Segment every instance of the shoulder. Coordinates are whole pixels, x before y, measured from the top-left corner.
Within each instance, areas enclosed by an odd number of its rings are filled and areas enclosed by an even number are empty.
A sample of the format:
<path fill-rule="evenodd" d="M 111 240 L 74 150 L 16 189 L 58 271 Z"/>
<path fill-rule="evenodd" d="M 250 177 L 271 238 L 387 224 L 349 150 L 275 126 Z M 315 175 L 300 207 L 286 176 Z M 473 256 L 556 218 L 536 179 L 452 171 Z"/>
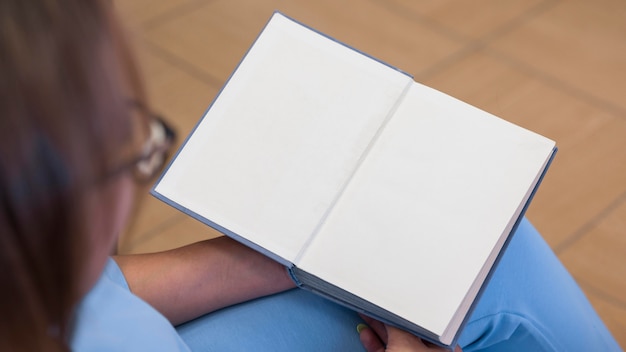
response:
<path fill-rule="evenodd" d="M 75 325 L 71 342 L 72 351 L 121 351 L 125 350 L 132 351 L 140 350 L 161 351 L 188 351 L 188 349 L 168 320 L 144 301 L 131 293 L 120 269 L 113 260 L 109 259 L 104 271 L 98 282 L 78 305 L 75 317 Z"/>

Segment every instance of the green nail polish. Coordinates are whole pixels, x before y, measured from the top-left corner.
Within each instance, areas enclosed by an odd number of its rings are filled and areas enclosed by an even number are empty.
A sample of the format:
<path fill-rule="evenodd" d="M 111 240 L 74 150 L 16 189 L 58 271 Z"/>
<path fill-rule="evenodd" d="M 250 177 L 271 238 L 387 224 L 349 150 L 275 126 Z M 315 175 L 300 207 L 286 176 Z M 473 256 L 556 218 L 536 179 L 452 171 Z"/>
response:
<path fill-rule="evenodd" d="M 368 328 L 369 327 L 365 324 L 361 323 L 357 325 L 357 329 L 356 327 L 358 333 L 360 334 L 363 330 Z"/>

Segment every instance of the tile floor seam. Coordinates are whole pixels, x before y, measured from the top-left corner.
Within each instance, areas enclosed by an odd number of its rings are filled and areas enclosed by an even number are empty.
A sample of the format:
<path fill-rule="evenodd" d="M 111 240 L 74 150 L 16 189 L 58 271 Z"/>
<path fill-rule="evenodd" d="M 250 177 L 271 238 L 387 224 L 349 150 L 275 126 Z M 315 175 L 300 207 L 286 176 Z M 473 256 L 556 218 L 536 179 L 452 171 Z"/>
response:
<path fill-rule="evenodd" d="M 626 120 L 626 108 L 623 108 L 611 102 L 595 96 L 582 89 L 575 85 L 565 82 L 560 79 L 549 74 L 540 69 L 535 68 L 528 64 L 518 60 L 488 45 L 481 48 L 484 53 L 501 62 L 521 72 L 528 74 L 543 83 L 570 96 L 575 99 L 579 99 L 592 106 L 609 113 L 619 119 Z"/>
<path fill-rule="evenodd" d="M 412 22 L 418 23 L 426 27 L 431 29 L 438 34 L 442 35 L 445 37 L 458 43 L 472 41 L 472 38 L 466 36 L 455 31 L 425 15 L 418 14 L 403 6 L 398 4 L 391 4 L 384 0 L 370 0 L 370 2 L 382 6 L 399 17 L 404 18 Z"/>
<path fill-rule="evenodd" d="M 419 82 L 423 82 L 439 74 L 443 73 L 447 69 L 474 53 L 480 50 L 480 47 L 476 46 L 472 44 L 468 44 L 455 51 L 451 54 L 437 61 L 437 62 L 422 70 L 413 74 L 415 80 Z"/>
<path fill-rule="evenodd" d="M 192 11 L 202 7 L 208 4 L 217 1 L 215 0 L 194 0 L 189 2 L 179 5 L 163 13 L 157 15 L 152 18 L 145 20 L 140 24 L 142 29 L 147 32 L 156 28 L 161 25 L 173 20 Z"/>
<path fill-rule="evenodd" d="M 166 229 L 172 227 L 180 222 L 184 221 L 187 215 L 183 214 L 174 214 L 173 216 L 149 229 L 145 231 L 134 239 L 124 245 L 126 252 L 132 251 L 139 246 L 145 242 L 156 237 Z"/>
<path fill-rule="evenodd" d="M 224 81 L 209 74 L 184 59 L 146 38 L 142 42 L 151 53 L 189 75 L 193 78 L 195 78 L 213 88 L 220 90 L 224 84 Z"/>
<path fill-rule="evenodd" d="M 606 303 L 620 308 L 626 310 L 626 301 L 619 298 L 592 284 L 591 284 L 583 278 L 572 275 L 576 281 L 586 293 L 590 293 L 594 295 L 599 299 Z"/>
<path fill-rule="evenodd" d="M 626 192 L 623 192 L 613 200 L 588 221 L 558 244 L 553 247 L 554 252 L 559 255 L 590 233 L 598 224 L 609 216 L 618 208 L 622 205 L 626 203 Z"/>
<path fill-rule="evenodd" d="M 474 39 L 468 37 L 463 41 L 467 41 L 465 46 L 426 69 L 420 73 L 415 75 L 417 79 L 424 80 L 429 78 L 444 71 L 455 63 L 472 54 L 485 49 L 496 39 L 504 35 L 525 24 L 533 18 L 546 11 L 557 4 L 560 0 L 545 0 L 523 12 L 517 16 L 479 37 Z M 461 34 L 455 33 L 455 35 L 461 38 Z"/>
<path fill-rule="evenodd" d="M 481 37 L 477 38 L 476 41 L 480 42 L 483 47 L 494 41 L 494 40 L 507 34 L 529 22 L 532 19 L 540 15 L 558 4 L 562 0 L 544 0 L 509 20 L 490 31 Z"/>

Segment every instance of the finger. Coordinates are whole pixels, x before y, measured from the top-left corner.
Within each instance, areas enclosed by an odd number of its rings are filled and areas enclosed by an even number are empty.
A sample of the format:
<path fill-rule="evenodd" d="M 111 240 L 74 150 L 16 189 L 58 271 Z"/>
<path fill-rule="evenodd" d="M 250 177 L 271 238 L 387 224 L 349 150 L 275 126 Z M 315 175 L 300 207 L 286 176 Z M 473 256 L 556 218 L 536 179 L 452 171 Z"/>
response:
<path fill-rule="evenodd" d="M 438 346 L 437 345 L 425 340 L 422 340 L 422 341 L 426 346 L 430 348 L 430 350 L 434 350 L 439 351 L 439 350 L 444 351 L 448 351 L 448 350 Z M 463 352 L 460 346 L 461 345 L 456 345 L 454 352 Z"/>
<path fill-rule="evenodd" d="M 371 328 L 364 324 L 360 324 L 356 327 L 359 333 L 360 340 L 367 352 L 385 352 L 385 347 L 382 342 L 376 334 Z"/>
<path fill-rule="evenodd" d="M 387 326 L 388 338 L 389 338 L 387 346 L 388 350 L 399 350 L 420 351 L 432 351 L 420 338 L 405 331 L 389 326 Z M 434 351 L 438 351 L 440 349 L 431 349 Z"/>
<path fill-rule="evenodd" d="M 360 314 L 359 313 L 360 316 L 374 332 L 379 337 L 383 344 L 387 344 L 388 338 L 387 330 L 384 324 L 370 317 Z"/>

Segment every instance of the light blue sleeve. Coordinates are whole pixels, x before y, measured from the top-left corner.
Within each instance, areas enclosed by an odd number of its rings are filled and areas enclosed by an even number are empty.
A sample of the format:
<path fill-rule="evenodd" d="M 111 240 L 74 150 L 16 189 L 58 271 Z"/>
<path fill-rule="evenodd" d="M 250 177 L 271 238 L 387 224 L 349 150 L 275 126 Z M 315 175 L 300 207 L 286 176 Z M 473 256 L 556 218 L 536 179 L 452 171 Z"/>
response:
<path fill-rule="evenodd" d="M 462 332 L 459 343 L 465 352 L 477 351 L 621 351 L 619 347 L 578 286 L 545 242 L 528 221 L 524 219 L 517 230 L 465 328 Z M 177 327 L 179 333 L 193 351 L 300 351 L 364 351 L 359 341 L 355 326 L 361 321 L 356 314 L 344 308 L 302 290 L 294 290 L 230 307 Z M 420 267 L 414 271 L 418 281 Z"/>
<path fill-rule="evenodd" d="M 73 335 L 71 339 L 71 349 L 78 352 L 87 351 L 99 352 L 120 351 L 161 351 L 165 352 L 190 351 L 186 345 L 180 338 L 176 331 L 166 318 L 149 305 L 131 293 L 120 269 L 113 260 L 109 258 L 103 274 L 97 283 L 84 298 L 76 309 Z"/>

